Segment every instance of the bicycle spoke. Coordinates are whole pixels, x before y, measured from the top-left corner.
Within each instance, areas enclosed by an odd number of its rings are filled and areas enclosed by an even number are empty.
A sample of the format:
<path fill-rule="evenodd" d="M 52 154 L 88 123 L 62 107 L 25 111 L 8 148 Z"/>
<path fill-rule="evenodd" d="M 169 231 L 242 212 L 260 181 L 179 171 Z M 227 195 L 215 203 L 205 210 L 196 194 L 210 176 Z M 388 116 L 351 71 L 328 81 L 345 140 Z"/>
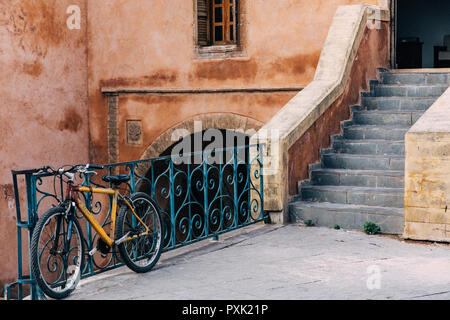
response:
<path fill-rule="evenodd" d="M 83 248 L 81 231 L 78 223 L 74 220 L 69 220 L 65 218 L 63 208 L 57 207 L 46 212 L 36 226 L 32 239 L 32 271 L 38 284 L 45 293 L 51 297 L 58 298 L 67 296 L 75 287 L 79 280 L 83 259 Z M 72 236 L 68 239 L 69 228 Z"/>
<path fill-rule="evenodd" d="M 135 238 L 125 242 L 119 245 L 119 251 L 123 256 L 124 260 L 130 268 L 137 272 L 145 272 L 151 269 L 158 259 L 161 252 L 162 232 L 161 220 L 158 212 L 152 202 L 146 194 L 140 193 L 138 197 L 135 194 L 133 203 L 134 207 L 134 214 L 128 207 L 121 210 L 118 226 L 117 233 L 121 235 L 130 232 Z"/>

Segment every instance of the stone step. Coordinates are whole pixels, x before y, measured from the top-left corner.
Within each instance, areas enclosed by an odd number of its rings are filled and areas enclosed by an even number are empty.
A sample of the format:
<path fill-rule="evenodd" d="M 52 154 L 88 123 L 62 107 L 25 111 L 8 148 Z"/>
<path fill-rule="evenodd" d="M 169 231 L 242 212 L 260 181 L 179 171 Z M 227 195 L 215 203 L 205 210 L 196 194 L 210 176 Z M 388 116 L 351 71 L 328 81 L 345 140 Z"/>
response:
<path fill-rule="evenodd" d="M 424 98 L 418 97 L 414 98 L 408 97 L 378 97 L 362 96 L 361 99 L 361 105 L 367 110 L 394 111 L 426 111 L 437 99 L 437 97 L 430 97 Z"/>
<path fill-rule="evenodd" d="M 404 204 L 404 192 L 402 188 L 375 188 L 367 187 L 345 186 L 322 186 L 310 185 L 301 187 L 301 199 L 304 201 L 311 201 L 324 202 L 359 205 L 402 208 Z"/>
<path fill-rule="evenodd" d="M 439 97 L 445 92 L 449 85 L 420 85 L 422 86 L 414 85 L 390 85 L 378 84 L 372 88 L 370 96 L 374 96 L 378 97 L 385 96 L 392 97 L 390 96 L 407 97 Z"/>
<path fill-rule="evenodd" d="M 363 154 L 372 154 L 387 155 L 391 154 L 396 155 L 404 155 L 405 146 L 404 141 L 386 140 L 369 139 L 361 140 L 357 140 L 333 139 L 333 150 L 338 153 Z"/>
<path fill-rule="evenodd" d="M 390 155 L 363 155 L 359 154 L 337 153 L 328 153 L 321 155 L 321 159 L 322 167 L 326 168 L 345 169 L 353 169 L 362 170 L 366 169 L 381 170 L 404 170 L 404 156 Z"/>
<path fill-rule="evenodd" d="M 380 228 L 382 233 L 391 234 L 402 234 L 404 226 L 404 212 L 403 208 L 394 208 L 345 204 L 313 202 L 298 201 L 290 203 L 289 208 L 291 221 L 298 222 L 311 220 L 316 226 L 333 227 L 337 225 L 344 229 L 357 230 L 362 230 L 365 223 L 369 221 L 377 224 Z"/>
<path fill-rule="evenodd" d="M 403 141 L 406 133 L 409 130 L 410 126 L 386 125 L 351 125 L 343 128 L 343 138 L 348 139 L 354 140 L 355 139 L 359 140 L 366 139 L 377 139 L 390 140 Z"/>
<path fill-rule="evenodd" d="M 450 74 L 446 73 L 414 72 L 415 73 L 407 72 L 384 72 L 380 73 L 380 77 L 383 84 L 402 84 L 427 85 L 431 85 L 450 84 Z"/>
<path fill-rule="evenodd" d="M 361 105 L 351 106 L 352 119 L 341 122 L 343 134 L 332 136 L 332 147 L 320 150 L 321 162 L 310 166 L 310 179 L 301 182 L 299 193 L 290 205 L 291 220 L 298 221 L 312 220 L 316 225 L 331 227 L 338 224 L 341 228 L 362 230 L 364 222 L 371 221 L 379 225 L 382 233 L 403 234 L 404 178 L 405 157 L 404 136 L 409 129 L 450 85 L 450 72 L 442 73 L 422 72 L 418 73 L 396 72 L 388 72 L 384 69 L 380 69 L 380 81 L 370 81 L 370 92 L 361 93 Z"/>
<path fill-rule="evenodd" d="M 424 112 L 420 111 L 384 111 L 375 110 L 371 111 L 357 111 L 353 112 L 353 120 L 355 124 L 382 125 L 398 125 L 411 126 L 422 116 Z"/>
<path fill-rule="evenodd" d="M 311 170 L 311 183 L 314 185 L 330 185 L 353 186 L 369 187 L 388 188 L 404 188 L 404 171 L 398 170 L 360 170 L 338 169 L 333 169 L 319 168 Z"/>

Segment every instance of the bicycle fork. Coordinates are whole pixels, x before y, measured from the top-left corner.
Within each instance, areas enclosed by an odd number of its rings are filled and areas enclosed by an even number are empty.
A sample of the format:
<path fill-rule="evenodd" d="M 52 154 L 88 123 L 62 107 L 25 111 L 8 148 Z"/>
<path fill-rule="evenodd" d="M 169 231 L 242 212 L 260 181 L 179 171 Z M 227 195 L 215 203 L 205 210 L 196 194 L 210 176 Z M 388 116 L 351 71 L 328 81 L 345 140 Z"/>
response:
<path fill-rule="evenodd" d="M 69 267 L 68 256 L 66 255 L 70 250 L 70 242 L 71 242 L 74 212 L 70 212 L 74 207 L 70 203 L 67 209 L 64 214 L 57 215 L 55 229 L 54 240 L 53 244 L 50 250 L 50 254 L 55 255 L 55 256 L 59 254 L 61 256 L 63 263 L 63 270 L 70 274 L 76 270 L 71 271 L 72 266 Z M 66 285 L 66 286 L 70 287 L 77 284 L 80 279 L 80 273 L 74 279 L 70 279 Z M 62 245 L 59 252 L 58 249 L 58 245 L 61 236 L 62 238 Z M 64 220 L 68 219 L 67 230 L 65 230 L 64 225 Z M 67 234 L 67 236 L 64 235 Z"/>
<path fill-rule="evenodd" d="M 61 232 L 61 226 L 63 223 L 64 219 L 68 218 L 71 207 L 70 203 L 68 207 L 63 216 L 63 214 L 57 216 L 57 219 L 55 229 L 55 237 L 52 248 L 50 249 L 50 253 L 56 255 L 58 252 L 58 247 L 59 239 Z M 70 243 L 71 238 L 72 226 L 73 222 L 70 218 L 69 221 L 67 233 L 67 239 L 64 239 L 63 243 L 62 252 L 60 253 L 65 253 L 68 246 L 67 244 Z M 62 232 L 65 233 L 63 228 Z"/>

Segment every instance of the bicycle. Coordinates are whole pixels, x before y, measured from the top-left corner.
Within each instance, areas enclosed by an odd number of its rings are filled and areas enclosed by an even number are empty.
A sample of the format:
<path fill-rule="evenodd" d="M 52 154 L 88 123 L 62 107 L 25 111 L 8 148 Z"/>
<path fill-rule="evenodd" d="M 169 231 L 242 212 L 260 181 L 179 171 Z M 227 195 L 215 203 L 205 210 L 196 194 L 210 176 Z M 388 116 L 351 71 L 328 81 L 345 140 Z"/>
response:
<path fill-rule="evenodd" d="M 33 231 L 31 243 L 31 271 L 40 289 L 48 296 L 55 299 L 61 299 L 70 295 L 76 288 L 81 277 L 86 253 L 82 229 L 75 210 L 79 210 L 99 236 L 97 246 L 86 254 L 92 256 L 98 251 L 104 254 L 110 253 L 112 247 L 117 246 L 120 256 L 125 264 L 132 270 L 138 273 L 149 272 L 158 261 L 162 251 L 163 224 L 159 208 L 155 201 L 145 193 L 139 192 L 133 194 L 129 197 L 119 192 L 118 188 L 121 184 L 129 181 L 130 176 L 124 174 L 103 176 L 102 181 L 112 184 L 112 188 L 96 187 L 88 187 L 74 184 L 75 172 L 82 174 L 98 174 L 95 170 L 104 168 L 103 166 L 87 165 L 76 165 L 67 170 L 63 167 L 56 170 L 50 167 L 41 168 L 41 172 L 49 172 L 61 178 L 68 177 L 65 199 L 59 205 L 48 210 L 39 218 Z M 94 193 L 112 195 L 111 216 L 111 235 L 98 223 L 93 214 L 79 198 L 80 192 L 83 196 Z M 117 215 L 117 208 L 119 203 L 121 206 Z"/>

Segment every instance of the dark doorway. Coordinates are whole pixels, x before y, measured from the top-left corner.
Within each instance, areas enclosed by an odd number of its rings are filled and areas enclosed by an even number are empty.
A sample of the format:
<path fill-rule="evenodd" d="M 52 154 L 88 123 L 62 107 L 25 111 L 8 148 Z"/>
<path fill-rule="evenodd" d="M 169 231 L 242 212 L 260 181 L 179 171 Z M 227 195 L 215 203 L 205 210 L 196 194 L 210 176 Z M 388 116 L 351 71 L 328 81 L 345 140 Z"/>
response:
<path fill-rule="evenodd" d="M 392 0 L 391 9 L 393 12 L 392 16 L 393 20 L 392 25 L 393 41 L 392 45 L 394 50 L 392 57 L 394 60 L 392 64 L 393 68 L 403 69 L 408 68 L 433 68 L 450 67 L 450 0 Z"/>

